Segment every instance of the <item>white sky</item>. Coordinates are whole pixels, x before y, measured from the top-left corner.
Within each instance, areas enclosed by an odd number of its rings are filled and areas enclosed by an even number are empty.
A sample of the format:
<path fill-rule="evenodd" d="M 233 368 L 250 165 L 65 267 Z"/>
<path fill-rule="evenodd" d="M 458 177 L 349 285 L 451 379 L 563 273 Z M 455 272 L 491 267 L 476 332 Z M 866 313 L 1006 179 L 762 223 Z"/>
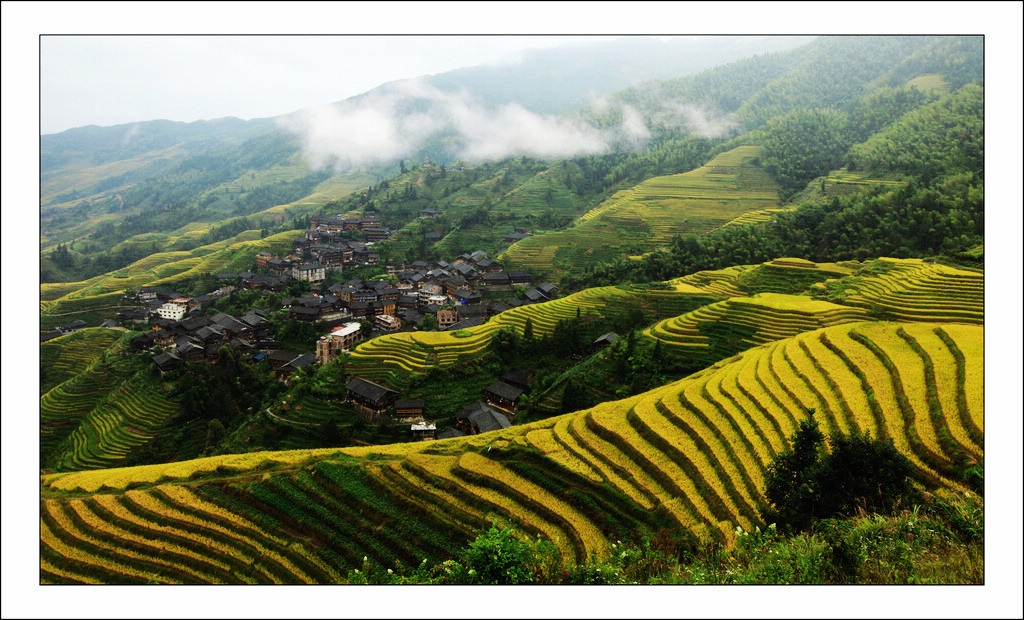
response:
<path fill-rule="evenodd" d="M 1022 4 L 1017 2 L 878 3 L 724 2 L 457 3 L 437 2 L 276 3 L 113 3 L 11 2 L 2 2 L 3 125 L 2 198 L 3 340 L 11 354 L 2 356 L 3 438 L 2 617 L 203 617 L 207 615 L 270 617 L 686 617 L 1020 617 L 1021 611 L 1021 297 L 1019 282 L 1022 264 L 1020 191 L 1021 149 Z M 992 492 L 986 495 L 986 586 L 968 588 L 856 588 L 800 588 L 796 605 L 792 588 L 582 588 L 458 589 L 454 589 L 318 588 L 75 588 L 38 586 L 38 546 L 37 401 L 29 388 L 38 378 L 36 326 L 24 313 L 39 279 L 31 257 L 37 255 L 39 96 L 39 36 L 45 33 L 169 33 L 210 34 L 347 33 L 636 34 L 986 34 L 986 124 L 994 129 L 986 134 L 987 263 L 986 312 L 987 332 L 986 371 L 986 480 Z M 338 90 L 314 91 L 261 112 L 233 103 L 222 111 L 193 111 L 198 116 L 269 116 L 346 97 Z M 109 86 L 124 99 L 148 94 L 149 88 L 161 88 L 165 98 L 204 70 L 174 69 L 176 84 L 169 87 Z M 97 95 L 61 93 L 74 107 L 113 107 Z M 162 114 L 148 112 L 125 120 L 67 120 L 68 125 L 149 120 Z M 438 57 L 436 70 L 416 64 L 415 75 L 454 68 L 450 54 Z M 221 83 L 206 87 L 226 103 L 232 95 L 220 64 Z M 292 52 L 284 50 L 274 76 L 299 74 L 300 68 L 282 66 Z M 265 65 L 258 71 L 267 89 L 282 90 Z M 373 58 L 347 59 L 350 74 Z M 471 66 L 483 62 L 483 52 L 465 52 Z M 402 62 L 420 62 L 421 51 L 409 51 Z M 288 90 L 312 88 L 296 78 Z M 175 55 L 167 53 L 158 66 L 173 65 Z M 240 60 L 232 59 L 238 71 L 252 75 Z M 376 74 L 378 83 L 403 76 Z M 61 129 L 61 122 L 47 120 L 49 131 Z M 378 84 L 353 85 L 358 92 Z"/>
<path fill-rule="evenodd" d="M 572 36 L 44 36 L 40 38 L 40 133 L 46 134 L 90 124 L 108 125 L 157 119 L 188 121 L 234 116 L 246 119 L 274 116 L 360 94 L 392 80 L 440 73 L 458 68 L 496 62 L 509 62 L 519 50 L 579 43 L 615 37 Z"/>

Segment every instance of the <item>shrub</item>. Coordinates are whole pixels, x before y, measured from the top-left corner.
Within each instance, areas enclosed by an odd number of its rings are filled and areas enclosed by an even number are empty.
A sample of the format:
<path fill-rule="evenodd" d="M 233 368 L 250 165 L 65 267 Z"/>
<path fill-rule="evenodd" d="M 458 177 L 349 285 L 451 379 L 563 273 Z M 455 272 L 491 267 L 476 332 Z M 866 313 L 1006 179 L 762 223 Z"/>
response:
<path fill-rule="evenodd" d="M 484 584 L 518 584 L 533 583 L 533 574 L 529 569 L 531 550 L 528 544 L 516 538 L 511 529 L 493 526 L 471 543 L 466 551 L 464 560 L 472 575 L 475 570 L 475 581 Z"/>
<path fill-rule="evenodd" d="M 911 477 L 914 470 L 908 459 L 896 449 L 891 440 L 872 439 L 867 435 L 834 435 L 829 439 L 830 451 L 824 451 L 824 438 L 811 411 L 812 416 L 801 422 L 797 433 L 792 437 L 793 449 L 779 454 L 766 473 L 765 496 L 770 505 L 761 512 L 766 523 L 776 523 L 785 530 L 804 530 L 819 519 L 852 514 L 858 510 L 888 514 L 912 494 Z"/>

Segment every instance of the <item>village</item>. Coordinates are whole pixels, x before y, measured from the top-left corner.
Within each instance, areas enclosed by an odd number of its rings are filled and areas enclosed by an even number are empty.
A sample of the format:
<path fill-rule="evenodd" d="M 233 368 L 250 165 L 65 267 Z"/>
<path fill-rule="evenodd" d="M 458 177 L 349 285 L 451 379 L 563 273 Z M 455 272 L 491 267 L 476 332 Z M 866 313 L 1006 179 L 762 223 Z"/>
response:
<path fill-rule="evenodd" d="M 406 265 L 381 265 L 371 246 L 391 234 L 374 215 L 349 220 L 341 216 L 311 219 L 309 230 L 294 240 L 292 254 L 281 256 L 267 252 L 257 254 L 251 271 L 216 273 L 217 288 L 202 295 L 189 296 L 168 288 L 142 287 L 126 293 L 126 300 L 134 305 L 101 326 L 146 331 L 130 341 L 130 352 L 149 355 L 161 376 L 193 361 L 215 364 L 224 346 L 237 358 L 269 365 L 277 380 L 287 384 L 292 373 L 316 364 L 327 364 L 370 337 L 402 331 L 455 331 L 479 325 L 506 309 L 555 299 L 558 287 L 550 283 L 532 285 L 530 273 L 508 270 L 481 251 L 460 255 L 453 261 L 416 261 Z M 453 427 L 437 434 L 435 424 L 424 417 L 424 400 L 402 399 L 400 393 L 361 377 L 348 377 L 345 400 L 368 422 L 408 425 L 413 437 L 423 440 L 440 439 L 504 428 L 514 424 L 516 407 L 522 395 L 528 393 L 533 376 L 529 372 L 513 368 L 482 391 L 481 398 L 457 413 Z M 251 308 L 236 315 L 209 309 L 220 300 L 230 299 L 237 291 L 259 291 L 280 297 L 279 307 Z M 284 347 L 277 337 L 275 326 L 290 324 L 319 330 L 306 347 Z M 328 285 L 328 275 L 376 265 L 379 274 L 366 280 L 357 278 Z M 60 328 L 45 339 L 86 327 L 80 320 Z M 288 295 L 298 282 L 306 292 L 298 296 Z M 525 233 L 521 228 L 509 235 L 520 239 Z"/>

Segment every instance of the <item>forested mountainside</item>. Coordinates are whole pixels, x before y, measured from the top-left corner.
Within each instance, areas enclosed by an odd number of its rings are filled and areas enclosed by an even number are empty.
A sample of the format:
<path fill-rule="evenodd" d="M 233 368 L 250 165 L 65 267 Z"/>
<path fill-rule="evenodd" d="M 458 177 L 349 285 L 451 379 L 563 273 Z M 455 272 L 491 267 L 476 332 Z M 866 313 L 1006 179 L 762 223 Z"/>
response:
<path fill-rule="evenodd" d="M 604 141 L 603 149 L 558 158 L 531 151 L 471 158 L 459 122 L 439 123 L 406 157 L 347 170 L 311 167 L 310 123 L 296 132 L 264 120 L 174 124 L 80 129 L 45 137 L 41 194 L 41 581 L 59 583 L 481 583 L 491 579 L 474 551 L 494 543 L 523 552 L 493 579 L 549 583 L 685 582 L 690 583 L 977 583 L 984 580 L 984 43 L 980 37 L 830 37 L 631 87 L 557 118 Z M 441 98 L 392 87 L 337 106 L 338 113 L 399 92 L 396 115 L 439 110 Z M 487 84 L 495 75 L 478 69 L 439 76 L 437 82 Z M 886 482 L 885 492 L 835 481 L 843 470 Z M 562 92 L 534 104 L 558 108 Z"/>

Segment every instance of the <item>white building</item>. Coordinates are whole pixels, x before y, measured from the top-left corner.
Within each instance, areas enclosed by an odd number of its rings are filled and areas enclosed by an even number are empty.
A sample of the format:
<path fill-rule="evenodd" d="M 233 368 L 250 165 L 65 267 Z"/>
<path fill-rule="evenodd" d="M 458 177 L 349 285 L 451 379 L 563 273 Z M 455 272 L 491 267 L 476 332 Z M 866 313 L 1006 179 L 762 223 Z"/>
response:
<path fill-rule="evenodd" d="M 335 328 L 331 333 L 321 337 L 316 344 L 316 355 L 318 363 L 325 364 L 332 359 L 337 356 L 339 352 L 347 351 L 360 340 L 360 331 L 361 327 L 360 323 L 355 322 L 347 323 L 340 327 Z"/>
<path fill-rule="evenodd" d="M 164 303 L 157 311 L 160 317 L 164 319 L 168 319 L 176 321 L 180 321 L 186 312 L 187 306 L 182 304 L 174 303 Z"/>
<path fill-rule="evenodd" d="M 294 265 L 292 269 L 292 277 L 299 280 L 305 280 L 314 283 L 324 282 L 326 269 L 324 265 L 315 263 L 302 263 L 304 264 Z"/>

